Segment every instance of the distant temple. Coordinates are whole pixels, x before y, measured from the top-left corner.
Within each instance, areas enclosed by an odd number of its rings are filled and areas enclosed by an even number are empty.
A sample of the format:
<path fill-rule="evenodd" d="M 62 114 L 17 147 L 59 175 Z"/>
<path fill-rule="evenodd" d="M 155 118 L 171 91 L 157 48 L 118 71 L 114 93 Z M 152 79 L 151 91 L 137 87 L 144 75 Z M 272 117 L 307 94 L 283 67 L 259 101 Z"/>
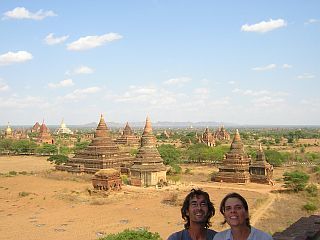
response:
<path fill-rule="evenodd" d="M 39 122 L 36 122 L 31 129 L 31 132 L 36 132 L 36 133 L 40 132 L 40 126 Z"/>
<path fill-rule="evenodd" d="M 131 175 L 131 184 L 135 186 L 154 186 L 158 184 L 164 184 L 166 181 L 166 167 L 163 162 L 163 160 L 160 155 L 156 147 L 156 141 L 152 131 L 151 123 L 149 117 L 147 117 L 145 126 L 143 134 L 141 140 L 141 144 L 138 150 L 134 163 L 130 169 Z"/>
<path fill-rule="evenodd" d="M 13 132 L 9 124 L 9 121 L 7 127 L 5 131 L 5 134 L 4 138 L 7 139 L 12 139 L 13 137 Z"/>
<path fill-rule="evenodd" d="M 273 166 L 269 164 L 266 160 L 264 152 L 260 144 L 256 159 L 251 162 L 251 157 L 246 154 L 238 129 L 237 129 L 229 151 L 224 157 L 222 164 L 219 168 L 219 172 L 214 176 L 212 180 L 218 182 L 243 183 L 253 182 L 257 183 L 268 184 L 273 184 L 272 180 L 273 170 Z"/>
<path fill-rule="evenodd" d="M 250 182 L 249 166 L 251 159 L 245 152 L 243 143 L 242 143 L 238 129 L 237 128 L 233 141 L 231 145 L 230 150 L 224 157 L 223 161 L 222 166 L 219 167 L 219 171 L 213 180 L 217 182 L 221 182 L 242 183 L 246 183 Z"/>
<path fill-rule="evenodd" d="M 113 168 L 117 170 L 122 171 L 128 172 L 129 168 L 132 164 L 133 158 L 128 152 L 124 151 L 120 151 L 120 149 L 111 138 L 110 135 L 109 130 L 102 115 L 101 114 L 100 120 L 95 132 L 94 137 L 91 142 L 87 148 L 76 153 L 74 157 L 69 159 L 65 165 L 57 166 L 55 167 L 59 170 L 65 170 L 69 172 L 82 173 L 82 172 L 94 174 L 101 169 Z"/>
<path fill-rule="evenodd" d="M 64 120 L 62 120 L 62 121 L 59 128 L 57 129 L 56 134 L 73 134 L 73 132 L 68 128 L 64 122 Z"/>
<path fill-rule="evenodd" d="M 209 128 L 207 127 L 202 135 L 199 139 L 199 142 L 203 143 L 210 147 L 214 147 L 216 145 L 215 138 L 214 134 L 210 132 Z"/>
<path fill-rule="evenodd" d="M 54 139 L 52 137 L 49 129 L 44 122 L 44 120 L 41 126 L 40 126 L 38 139 L 37 140 L 38 143 L 43 144 L 43 143 L 50 144 L 54 144 Z"/>
<path fill-rule="evenodd" d="M 121 136 L 115 140 L 115 143 L 128 146 L 137 147 L 139 146 L 140 141 L 139 137 L 135 136 L 133 131 L 127 122 L 124 129 L 123 130 Z"/>
<path fill-rule="evenodd" d="M 224 141 L 229 141 L 230 139 L 230 135 L 226 130 L 223 125 L 222 127 L 221 125 L 221 127 L 219 127 L 217 131 L 216 131 L 214 135 L 217 140 Z"/>
<path fill-rule="evenodd" d="M 258 153 L 257 154 L 256 159 L 252 161 L 249 168 L 250 174 L 250 178 L 251 182 L 261 183 L 265 184 L 266 183 L 271 183 L 272 185 L 273 170 L 273 166 L 266 161 L 266 158 L 260 142 Z"/>

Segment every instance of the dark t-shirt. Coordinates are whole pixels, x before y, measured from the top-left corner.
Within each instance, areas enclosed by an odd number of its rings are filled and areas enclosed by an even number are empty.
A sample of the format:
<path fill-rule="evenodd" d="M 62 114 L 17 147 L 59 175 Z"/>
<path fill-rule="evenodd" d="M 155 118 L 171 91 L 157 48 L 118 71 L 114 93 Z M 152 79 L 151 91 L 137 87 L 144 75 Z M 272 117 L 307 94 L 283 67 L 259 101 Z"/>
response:
<path fill-rule="evenodd" d="M 191 238 L 187 229 L 184 229 L 184 230 L 177 232 L 174 233 L 169 236 L 167 240 L 192 240 L 192 238 Z M 214 230 L 208 229 L 207 230 L 207 240 L 212 240 L 213 238 L 216 233 Z"/>

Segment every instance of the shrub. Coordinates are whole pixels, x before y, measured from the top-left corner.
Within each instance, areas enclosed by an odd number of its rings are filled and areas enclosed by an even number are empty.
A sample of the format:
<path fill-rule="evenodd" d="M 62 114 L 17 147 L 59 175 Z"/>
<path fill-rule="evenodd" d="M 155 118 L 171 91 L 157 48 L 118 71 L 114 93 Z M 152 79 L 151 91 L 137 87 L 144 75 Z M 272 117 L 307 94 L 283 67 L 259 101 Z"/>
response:
<path fill-rule="evenodd" d="M 129 230 L 127 229 L 122 232 L 115 234 L 110 234 L 102 238 L 99 239 L 102 240 L 161 240 L 160 235 L 157 233 L 152 233 L 144 229 L 134 230 Z"/>
<path fill-rule="evenodd" d="M 25 197 L 29 195 L 31 193 L 27 192 L 19 192 L 19 196 L 21 197 Z"/>
<path fill-rule="evenodd" d="M 11 176 L 16 176 L 17 174 L 17 172 L 15 171 L 9 171 L 8 175 L 9 174 Z"/>
<path fill-rule="evenodd" d="M 50 156 L 47 160 L 56 164 L 59 165 L 63 163 L 66 163 L 68 161 L 68 157 L 64 155 L 52 155 L 54 156 Z"/>
<path fill-rule="evenodd" d="M 317 210 L 317 206 L 313 203 L 311 202 L 306 203 L 304 206 L 303 204 L 303 209 L 308 210 L 306 211 L 312 212 L 316 210 Z"/>
<path fill-rule="evenodd" d="M 315 197 L 318 195 L 318 190 L 316 185 L 315 184 L 311 184 L 307 186 L 305 190 L 312 196 Z"/>
<path fill-rule="evenodd" d="M 293 191 L 296 192 L 304 190 L 306 186 L 309 179 L 309 175 L 305 173 L 298 170 L 296 170 L 292 172 L 285 172 L 283 176 L 284 176 L 284 187 Z"/>

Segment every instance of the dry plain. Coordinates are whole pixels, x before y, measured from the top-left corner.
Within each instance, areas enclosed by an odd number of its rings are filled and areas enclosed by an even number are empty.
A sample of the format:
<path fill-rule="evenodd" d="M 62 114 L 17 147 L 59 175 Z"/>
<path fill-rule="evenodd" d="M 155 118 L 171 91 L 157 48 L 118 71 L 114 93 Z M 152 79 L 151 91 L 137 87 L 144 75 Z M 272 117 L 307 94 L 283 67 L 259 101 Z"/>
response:
<path fill-rule="evenodd" d="M 150 232 L 158 232 L 164 240 L 172 232 L 183 228 L 183 222 L 180 215 L 181 202 L 186 194 L 193 188 L 200 188 L 209 192 L 216 209 L 216 213 L 212 220 L 212 229 L 221 230 L 226 226 L 221 226 L 222 218 L 219 212 L 219 204 L 224 195 L 229 192 L 236 191 L 244 195 L 249 202 L 251 221 L 253 225 L 271 233 L 282 230 L 302 216 L 310 215 L 301 209 L 301 198 L 296 195 L 281 194 L 277 190 L 282 189 L 282 182 L 278 180 L 274 186 L 254 184 L 250 183 L 245 185 L 216 183 L 209 181 L 209 173 L 216 170 L 213 166 L 193 165 L 187 167 L 191 170 L 190 174 L 182 176 L 179 183 L 161 189 L 124 186 L 121 191 L 108 194 L 94 193 L 90 195 L 88 190 L 92 190 L 92 186 L 88 175 L 78 176 L 54 171 L 53 165 L 46 161 L 46 157 L 14 156 L 0 156 L 0 239 L 7 240 L 19 239 L 30 240 L 44 239 L 81 240 L 97 239 L 105 234 L 114 233 L 127 229 L 147 228 Z M 284 169 L 275 168 L 275 179 L 281 179 Z M 9 175 L 9 171 L 16 171 L 17 175 Z"/>

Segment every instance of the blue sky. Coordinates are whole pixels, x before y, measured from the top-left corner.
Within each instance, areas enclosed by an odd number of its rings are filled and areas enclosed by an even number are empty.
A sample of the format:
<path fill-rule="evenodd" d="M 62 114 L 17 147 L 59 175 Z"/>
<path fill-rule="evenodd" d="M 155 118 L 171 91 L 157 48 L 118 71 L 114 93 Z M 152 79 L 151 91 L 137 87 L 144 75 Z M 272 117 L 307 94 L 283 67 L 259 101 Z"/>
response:
<path fill-rule="evenodd" d="M 32 124 L 44 120 L 48 124 L 59 124 L 63 118 L 67 125 L 82 124 L 99 120 L 100 113 L 104 114 L 106 121 L 122 122 L 144 121 L 148 114 L 152 121 L 206 121 L 229 122 L 240 124 L 320 124 L 320 10 L 320 2 L 316 0 L 220 1 L 163 0 L 91 1 L 34 0 L 30 1 L 0 0 L 0 125 Z"/>

